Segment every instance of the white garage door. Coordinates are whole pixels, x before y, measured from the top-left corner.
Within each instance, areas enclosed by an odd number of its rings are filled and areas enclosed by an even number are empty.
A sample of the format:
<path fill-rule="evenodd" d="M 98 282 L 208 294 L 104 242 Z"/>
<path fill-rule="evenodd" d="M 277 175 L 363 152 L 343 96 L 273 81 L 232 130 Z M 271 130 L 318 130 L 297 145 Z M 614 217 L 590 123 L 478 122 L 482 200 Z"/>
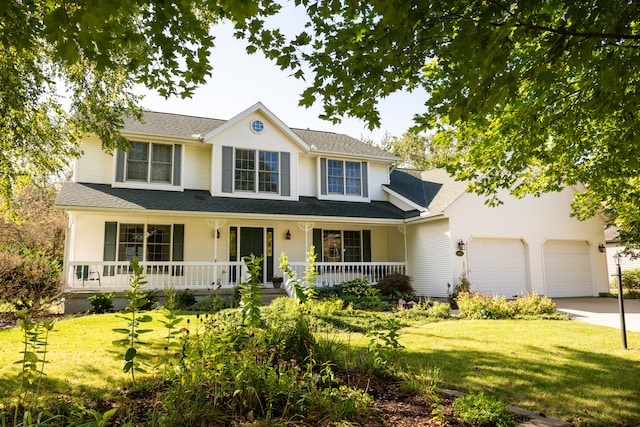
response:
<path fill-rule="evenodd" d="M 544 260 L 546 291 L 548 296 L 553 297 L 562 297 L 593 296 L 593 291 L 592 274 L 590 258 L 590 250 L 587 242 L 563 241 L 549 240 L 544 245 Z"/>
<path fill-rule="evenodd" d="M 524 244 L 520 240 L 512 239 L 485 239 L 473 238 L 469 244 L 468 250 L 469 260 L 469 278 L 472 285 L 472 290 L 490 294 L 504 295 L 509 298 L 526 292 L 527 273 Z"/>

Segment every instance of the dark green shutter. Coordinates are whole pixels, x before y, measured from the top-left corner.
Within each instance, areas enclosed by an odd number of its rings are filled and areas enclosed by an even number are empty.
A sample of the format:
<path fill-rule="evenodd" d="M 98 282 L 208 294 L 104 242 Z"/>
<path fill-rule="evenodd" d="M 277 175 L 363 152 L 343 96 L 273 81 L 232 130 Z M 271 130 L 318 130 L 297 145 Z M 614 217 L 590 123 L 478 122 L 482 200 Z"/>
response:
<path fill-rule="evenodd" d="M 363 230 L 362 233 L 362 244 L 363 262 L 371 262 L 371 231 L 369 230 Z"/>
<path fill-rule="evenodd" d="M 174 144 L 173 161 L 173 185 L 177 186 L 181 186 L 181 172 L 182 150 L 182 145 Z"/>
<path fill-rule="evenodd" d="M 174 224 L 173 227 L 172 255 L 172 261 L 176 261 L 180 262 L 184 261 L 184 224 Z M 172 275 L 177 276 L 181 276 L 184 274 L 182 266 L 173 266 L 172 271 Z"/>
<path fill-rule="evenodd" d="M 115 181 L 118 182 L 124 182 L 125 164 L 125 153 L 117 148 L 116 153 L 116 174 Z"/>
<path fill-rule="evenodd" d="M 117 229 L 117 222 L 105 222 L 104 242 L 103 253 L 103 261 L 116 261 Z M 115 275 L 115 266 L 104 266 L 103 271 L 103 276 L 111 276 Z"/>
<path fill-rule="evenodd" d="M 313 231 L 313 244 L 315 248 L 316 258 L 317 262 L 323 262 L 323 248 L 322 244 L 323 240 L 322 235 L 322 229 L 318 229 L 314 228 Z"/>
<path fill-rule="evenodd" d="M 362 196 L 364 197 L 368 197 L 368 165 L 365 161 L 361 163 L 362 173 Z"/>
<path fill-rule="evenodd" d="M 222 149 L 222 192 L 231 193 L 233 190 L 233 172 L 234 168 L 233 161 L 233 147 L 223 146 Z"/>
<path fill-rule="evenodd" d="M 321 172 L 321 194 L 323 195 L 327 195 L 327 159 L 325 158 L 321 158 L 320 160 Z"/>
<path fill-rule="evenodd" d="M 290 196 L 290 153 L 286 152 L 280 152 L 281 168 L 281 187 L 280 194 L 283 196 Z"/>

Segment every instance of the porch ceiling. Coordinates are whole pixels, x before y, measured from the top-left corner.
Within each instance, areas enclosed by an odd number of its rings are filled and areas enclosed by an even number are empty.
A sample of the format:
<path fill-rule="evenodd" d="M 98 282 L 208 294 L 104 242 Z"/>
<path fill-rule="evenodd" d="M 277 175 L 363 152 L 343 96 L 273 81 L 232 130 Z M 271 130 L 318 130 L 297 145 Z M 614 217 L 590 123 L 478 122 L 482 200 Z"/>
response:
<path fill-rule="evenodd" d="M 369 203 L 349 202 L 319 200 L 313 197 L 300 197 L 299 201 L 291 201 L 260 199 L 248 199 L 225 197 L 212 197 L 207 190 L 186 190 L 182 192 L 171 192 L 152 190 L 115 188 L 105 184 L 64 183 L 55 204 L 59 208 L 72 210 L 79 209 L 90 209 L 152 211 L 171 211 L 195 213 L 227 213 L 297 216 L 356 218 L 394 220 L 401 220 L 419 216 L 419 212 L 415 210 L 405 212 L 388 202 L 380 201 L 373 201 Z"/>

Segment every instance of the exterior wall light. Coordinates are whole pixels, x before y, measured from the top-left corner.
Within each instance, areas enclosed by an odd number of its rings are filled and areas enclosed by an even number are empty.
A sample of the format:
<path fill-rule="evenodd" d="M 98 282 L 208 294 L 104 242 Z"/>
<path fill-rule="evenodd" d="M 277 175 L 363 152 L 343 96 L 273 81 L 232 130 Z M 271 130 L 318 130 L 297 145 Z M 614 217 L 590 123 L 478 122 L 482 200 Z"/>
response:
<path fill-rule="evenodd" d="M 218 240 L 221 236 L 220 230 L 218 228 L 216 231 L 216 237 Z"/>
<path fill-rule="evenodd" d="M 457 244 L 459 250 L 462 251 L 466 250 L 466 245 L 462 239 L 461 238 Z"/>
<path fill-rule="evenodd" d="M 285 235 L 285 239 L 287 240 L 291 240 L 291 235 L 290 230 L 287 230 L 286 234 Z"/>
<path fill-rule="evenodd" d="M 600 253 L 604 253 L 606 249 L 605 245 L 601 243 L 600 245 L 599 243 L 598 249 Z"/>

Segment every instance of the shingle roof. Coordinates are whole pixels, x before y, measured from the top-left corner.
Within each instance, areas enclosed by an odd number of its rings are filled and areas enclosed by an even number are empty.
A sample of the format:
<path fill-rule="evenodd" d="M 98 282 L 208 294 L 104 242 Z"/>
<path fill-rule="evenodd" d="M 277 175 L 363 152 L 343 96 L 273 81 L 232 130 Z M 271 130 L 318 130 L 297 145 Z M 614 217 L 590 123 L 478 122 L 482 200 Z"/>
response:
<path fill-rule="evenodd" d="M 467 186 L 466 182 L 457 181 L 452 177 L 443 169 L 434 169 L 426 171 L 403 169 L 395 169 L 391 174 L 390 179 L 390 183 L 387 187 L 412 201 L 418 205 L 427 208 L 430 214 L 436 214 L 441 213 L 459 197 L 466 192 Z"/>
<path fill-rule="evenodd" d="M 361 141 L 357 139 L 344 134 L 340 134 L 329 132 L 318 131 L 292 128 L 292 131 L 308 144 L 317 148 L 318 151 L 332 153 L 345 153 L 357 155 L 379 157 L 387 158 L 391 160 L 397 159 L 393 155 L 379 148 Z"/>
<path fill-rule="evenodd" d="M 125 118 L 123 131 L 168 137 L 183 137 L 188 138 L 197 135 L 204 135 L 214 130 L 228 121 L 224 120 L 181 115 L 177 114 L 146 111 L 143 115 L 143 121 L 139 122 L 131 118 Z M 395 156 L 381 149 L 344 134 L 304 129 L 290 129 L 310 146 L 314 146 L 319 152 L 340 153 L 362 156 L 375 157 L 392 160 L 397 160 Z"/>
<path fill-rule="evenodd" d="M 272 215 L 282 215 L 378 219 L 400 220 L 419 215 L 417 211 L 403 211 L 389 202 L 379 201 L 364 203 L 319 200 L 312 197 L 300 197 L 299 201 L 291 201 L 256 199 L 247 199 L 227 197 L 212 197 L 208 191 L 200 190 L 188 190 L 177 192 L 137 189 L 114 188 L 106 184 L 64 183 L 55 203 L 57 207 L 68 209 L 85 208 L 149 211 L 167 211 L 205 213 L 230 213 Z"/>
<path fill-rule="evenodd" d="M 208 118 L 189 116 L 167 113 L 147 111 L 143 113 L 143 118 L 142 123 L 136 120 L 128 117 L 124 119 L 124 131 L 138 133 L 172 137 L 193 137 L 193 135 L 204 134 L 220 126 L 227 121 Z"/>

